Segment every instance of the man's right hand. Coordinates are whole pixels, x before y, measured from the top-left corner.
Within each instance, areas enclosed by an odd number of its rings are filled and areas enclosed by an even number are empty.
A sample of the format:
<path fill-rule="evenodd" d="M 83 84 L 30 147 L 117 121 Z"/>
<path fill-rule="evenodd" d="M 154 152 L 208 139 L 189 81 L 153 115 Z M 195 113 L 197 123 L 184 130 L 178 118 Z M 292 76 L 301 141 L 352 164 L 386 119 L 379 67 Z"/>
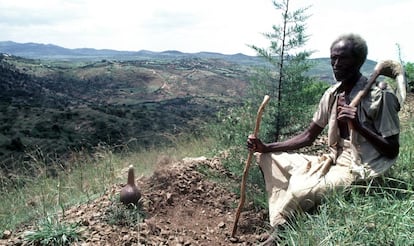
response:
<path fill-rule="evenodd" d="M 260 139 L 257 138 L 253 135 L 249 135 L 247 141 L 247 147 L 249 151 L 254 152 L 258 152 L 263 153 L 265 151 L 266 147 L 266 145 L 262 143 Z"/>

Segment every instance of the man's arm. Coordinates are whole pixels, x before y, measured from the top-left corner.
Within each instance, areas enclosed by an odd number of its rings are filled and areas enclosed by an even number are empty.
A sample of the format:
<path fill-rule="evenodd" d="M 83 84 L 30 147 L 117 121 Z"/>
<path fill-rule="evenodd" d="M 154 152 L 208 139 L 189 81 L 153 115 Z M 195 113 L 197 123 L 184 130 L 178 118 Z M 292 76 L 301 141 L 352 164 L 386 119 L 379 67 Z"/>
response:
<path fill-rule="evenodd" d="M 307 146 L 311 145 L 323 130 L 324 129 L 319 126 L 313 121 L 306 130 L 300 134 L 288 140 L 281 142 L 275 142 L 266 144 L 262 143 L 260 139 L 256 138 L 252 135 L 250 135 L 247 142 L 247 146 L 250 151 L 263 153 L 272 152 L 276 152 L 294 150 Z"/>
<path fill-rule="evenodd" d="M 340 106 L 338 117 L 338 120 L 349 120 L 354 130 L 355 130 L 372 144 L 378 152 L 387 157 L 392 159 L 398 156 L 399 152 L 399 134 L 394 135 L 389 137 L 383 137 L 374 132 L 370 129 L 362 125 L 359 121 L 357 115 L 357 108 L 348 105 Z"/>

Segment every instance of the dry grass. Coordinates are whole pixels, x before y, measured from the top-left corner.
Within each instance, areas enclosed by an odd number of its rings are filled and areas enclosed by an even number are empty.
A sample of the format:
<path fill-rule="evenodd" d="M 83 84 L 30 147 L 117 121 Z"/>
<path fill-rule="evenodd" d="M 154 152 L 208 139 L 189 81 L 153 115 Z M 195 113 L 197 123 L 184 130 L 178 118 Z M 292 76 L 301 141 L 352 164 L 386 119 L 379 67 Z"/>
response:
<path fill-rule="evenodd" d="M 25 185 L 13 187 L 1 187 L 0 218 L 0 232 L 6 230 L 11 230 L 15 227 L 38 218 L 50 216 L 64 211 L 69 207 L 73 205 L 87 202 L 99 196 L 105 192 L 107 188 L 119 183 L 126 182 L 126 177 L 127 167 L 132 164 L 135 168 L 137 177 L 151 174 L 154 169 L 158 165 L 164 165 L 172 161 L 181 159 L 187 156 L 200 156 L 209 153 L 210 139 L 196 139 L 187 138 L 183 139 L 175 139 L 176 142 L 175 147 L 168 147 L 152 148 L 134 152 L 114 153 L 111 148 L 104 146 L 100 146 L 93 155 L 84 154 L 80 152 L 75 154 L 69 162 L 72 168 L 63 172 L 58 173 L 58 177 L 52 177 L 48 176 L 46 171 L 40 171 L 40 175 L 36 177 L 16 177 L 24 181 Z M 39 165 L 35 168 L 41 168 L 45 166 L 37 161 L 32 161 L 33 165 Z"/>

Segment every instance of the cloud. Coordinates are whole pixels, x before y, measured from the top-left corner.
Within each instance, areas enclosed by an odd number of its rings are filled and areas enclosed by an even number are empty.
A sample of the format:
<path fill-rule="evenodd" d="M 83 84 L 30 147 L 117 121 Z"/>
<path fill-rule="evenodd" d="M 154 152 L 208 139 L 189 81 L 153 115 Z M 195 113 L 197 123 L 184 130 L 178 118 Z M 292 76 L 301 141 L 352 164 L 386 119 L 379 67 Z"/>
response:
<path fill-rule="evenodd" d="M 313 5 L 309 10 L 313 15 L 309 20 L 307 32 L 312 35 L 308 45 L 310 47 L 317 47 L 318 51 L 314 56 L 325 57 L 329 56 L 329 47 L 332 40 L 339 35 L 343 33 L 357 33 L 367 40 L 369 51 L 368 57 L 373 60 L 394 59 L 398 59 L 396 43 L 400 43 L 402 48 L 410 46 L 414 41 L 407 31 L 414 23 L 411 11 L 414 7 L 414 2 L 406 0 L 395 1 L 391 3 L 385 0 L 371 1 L 367 1 L 349 0 L 345 2 L 338 0 L 325 1 L 323 0 L 315 0 Z"/>
<path fill-rule="evenodd" d="M 86 13 L 82 13 L 80 5 L 72 3 L 68 1 L 49 1 L 45 0 L 33 1 L 19 1 L 21 0 L 10 1 L 0 0 L 0 25 L 12 27 L 15 26 L 22 26 L 26 27 L 29 26 L 48 25 L 60 23 L 85 16 Z"/>
<path fill-rule="evenodd" d="M 205 1 L 183 0 L 155 0 L 147 1 L 125 0 L 110 1 L 94 0 L 0 0 L 0 28 L 3 40 L 10 40 L 18 42 L 28 42 L 51 43 L 70 48 L 92 47 L 102 49 L 137 50 L 144 49 L 158 51 L 174 49 L 186 52 L 210 51 L 231 54 L 240 52 L 254 56 L 254 51 L 246 46 L 252 44 L 266 48 L 270 43 L 260 34 L 272 31 L 272 25 L 280 25 L 280 12 L 276 11 L 271 0 L 213 0 Z M 354 0 L 314 0 L 310 3 L 306 0 L 290 1 L 291 10 L 312 5 L 306 12 L 310 17 L 307 22 L 306 33 L 311 36 L 306 49 L 318 51 L 313 56 L 325 57 L 329 55 L 329 47 L 332 40 L 343 32 L 355 32 L 360 34 L 367 40 L 369 47 L 369 58 L 376 59 L 395 57 L 397 42 L 401 45 L 403 54 L 408 54 L 413 61 L 414 50 L 411 45 L 414 41 L 409 32 L 414 23 L 411 13 L 414 6 L 413 0 L 396 0 L 391 3 L 387 0 L 366 1 Z"/>

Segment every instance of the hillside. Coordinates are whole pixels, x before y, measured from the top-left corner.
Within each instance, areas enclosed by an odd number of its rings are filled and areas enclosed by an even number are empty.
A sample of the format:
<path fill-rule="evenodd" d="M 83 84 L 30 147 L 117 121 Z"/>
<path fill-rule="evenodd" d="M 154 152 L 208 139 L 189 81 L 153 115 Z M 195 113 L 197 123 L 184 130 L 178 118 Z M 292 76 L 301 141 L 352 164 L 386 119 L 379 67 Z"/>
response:
<path fill-rule="evenodd" d="M 0 42 L 0 51 L 23 55 L 27 58 L 6 54 L 0 54 L 0 122 L 2 122 L 0 134 L 0 169 L 7 173 L 16 172 L 11 167 L 11 163 L 16 160 L 21 160 L 34 152 L 41 152 L 46 162 L 54 162 L 71 155 L 72 151 L 91 150 L 101 143 L 122 148 L 147 148 L 161 143 L 168 144 L 183 133 L 197 133 L 203 123 L 216 120 L 215 116 L 219 110 L 242 102 L 251 78 L 255 72 L 254 67 L 264 65 L 255 57 L 250 57 L 242 54 L 228 55 L 205 52 L 194 54 L 187 54 L 176 51 L 154 52 L 146 51 L 134 52 L 131 57 L 124 52 L 88 49 L 72 50 L 57 46 L 31 43 L 21 44 L 10 42 Z M 326 81 L 331 81 L 329 59 L 314 59 L 314 67 L 308 74 Z M 370 72 L 375 63 L 369 60 L 363 70 Z M 25 165 L 20 165 L 20 171 L 31 172 Z"/>
<path fill-rule="evenodd" d="M 178 137 L 182 132 L 197 131 L 200 123 L 215 119 L 215 114 L 221 108 L 241 102 L 251 71 L 247 68 L 221 60 L 192 58 L 162 61 L 111 61 L 107 60 L 83 62 L 46 61 L 29 59 L 1 54 L 0 61 L 0 120 L 2 124 L 0 134 L 0 154 L 2 161 L 2 169 L 8 170 L 9 163 L 32 151 L 39 149 L 46 155 L 57 153 L 59 155 L 70 154 L 71 150 L 89 149 L 99 144 L 118 145 L 130 144 L 129 148 L 140 146 L 147 147 L 163 142 L 167 144 L 173 134 Z"/>
<path fill-rule="evenodd" d="M 57 175 L 52 168 L 65 168 L 59 160 L 74 151 L 94 150 L 97 145 L 112 145 L 114 149 L 150 148 L 160 143 L 167 144 L 189 132 L 196 133 L 204 121 L 215 120 L 215 113 L 222 108 L 241 103 L 251 75 L 255 72 L 250 66 L 215 58 L 188 57 L 178 52 L 169 51 L 163 55 L 184 56 L 171 59 L 115 60 L 108 59 L 90 60 L 45 60 L 31 59 L 2 54 L 0 58 L 0 120 L 1 124 L 0 139 L 1 170 L 2 182 L 24 174 L 14 174 L 17 170 L 29 172 L 33 178 L 38 170 L 30 162 L 50 164 L 50 173 Z M 237 238 L 230 237 L 235 210 L 238 200 L 237 188 L 241 179 L 225 168 L 223 162 L 229 157 L 227 152 L 219 156 L 208 158 L 188 158 L 151 163 L 157 167 L 154 173 L 147 177 L 139 176 L 136 180 L 143 193 L 142 210 L 145 220 L 118 204 L 118 194 L 124 183 L 110 182 L 120 177 L 125 181 L 126 169 L 115 173 L 116 177 L 109 179 L 110 187 L 104 187 L 102 196 L 92 197 L 86 192 L 88 202 L 69 207 L 60 204 L 60 196 L 54 197 L 55 192 L 62 194 L 71 190 L 74 186 L 54 185 L 48 190 L 35 191 L 34 198 L 21 203 L 25 209 L 40 209 L 43 203 L 42 197 L 50 193 L 62 213 L 59 221 L 79 226 L 83 239 L 78 245 L 252 245 L 263 241 L 269 228 L 267 224 L 267 211 L 248 200 L 240 219 Z M 22 240 L 26 232 L 40 230 L 30 221 L 13 230 L 4 229 L 0 245 L 25 245 Z M 376 209 L 371 221 L 351 221 L 342 229 L 355 235 L 355 228 L 370 232 L 381 231 L 382 224 L 377 218 L 386 217 L 387 213 Z M 319 78 L 330 80 L 329 59 L 317 59 L 311 74 L 316 73 Z M 411 94 L 401 117 L 403 122 L 412 119 L 413 99 Z M 412 226 L 412 207 L 403 206 L 410 220 L 400 224 Z M 253 185 L 248 187 L 248 191 L 257 194 L 262 191 Z M 370 203 L 355 204 L 353 211 L 364 208 Z M 400 196 L 401 201 L 411 202 L 412 195 Z M 379 191 L 381 197 L 392 196 L 390 191 Z M 24 180 L 17 180 L 15 187 L 23 186 Z M 90 184 L 82 177 L 81 188 Z M 331 224 L 320 223 L 327 226 L 341 225 L 342 221 Z M 396 172 L 411 175 L 411 162 L 408 171 Z M 389 186 L 391 192 L 402 189 Z M 353 214 L 343 214 L 351 219 Z M 392 220 L 388 220 L 390 224 L 398 225 Z M 370 197 L 366 190 L 363 197 Z M 20 165 L 10 166 L 13 162 Z M 22 162 L 17 161 L 20 155 Z M 405 151 L 411 157 L 411 152 Z M 125 166 L 131 163 L 121 163 Z"/>
<path fill-rule="evenodd" d="M 75 245 L 198 245 L 202 246 L 241 245 L 257 245 L 264 241 L 270 230 L 266 210 L 258 208 L 248 199 L 239 220 L 236 238 L 231 237 L 232 228 L 239 196 L 234 191 L 240 182 L 240 177 L 236 177 L 222 166 L 222 161 L 228 157 L 224 154 L 213 158 L 200 157 L 196 158 L 185 158 L 176 162 L 167 162 L 159 164 L 152 176 L 137 178 L 137 185 L 143 194 L 141 211 L 143 215 L 137 219 L 135 214 L 118 202 L 120 190 L 126 183 L 115 184 L 107 190 L 105 194 L 87 203 L 72 207 L 64 210 L 64 214 L 60 214 L 61 223 L 70 223 L 79 225 L 83 240 Z M 397 192 L 402 196 L 398 199 L 412 201 L 412 193 L 405 194 L 405 191 L 391 185 L 388 191 L 386 185 L 376 193 L 377 187 L 370 187 L 374 191 L 368 192 L 368 187 L 362 187 L 361 196 L 380 200 Z M 32 224 L 26 224 L 14 231 L 5 231 L 0 241 L 1 245 L 22 245 L 25 233 L 40 229 Z M 370 234 L 376 232 L 381 225 L 363 224 L 359 226 L 358 221 L 364 219 L 350 218 L 343 231 L 351 230 L 351 235 L 357 235 L 353 227 L 363 231 L 367 226 Z M 403 126 L 413 117 L 414 98 L 413 94 L 409 94 L 404 108 L 400 115 Z M 263 191 L 253 186 L 248 184 L 248 197 Z M 404 207 L 403 211 L 412 219 L 412 202 L 410 207 Z M 282 239 L 283 245 L 297 245 L 298 241 L 290 241 Z M 353 211 L 367 209 L 368 204 L 364 204 L 362 208 L 350 207 Z M 393 238 L 381 242 L 387 245 L 394 245 Z M 334 234 L 330 234 L 324 239 L 328 244 L 333 242 L 330 237 Z M 391 222 L 402 216 L 396 211 Z M 126 179 L 127 168 L 119 174 Z M 400 201 L 392 201 L 392 206 L 397 207 Z M 354 243 L 345 239 L 338 242 Z M 325 233 L 315 231 L 316 236 Z M 207 177 L 216 177 L 215 182 Z M 305 216 L 306 220 L 311 220 L 311 216 Z M 385 216 L 380 210 L 375 212 Z M 293 234 L 299 233 L 291 229 Z M 274 243 L 265 245 L 278 245 Z"/>

